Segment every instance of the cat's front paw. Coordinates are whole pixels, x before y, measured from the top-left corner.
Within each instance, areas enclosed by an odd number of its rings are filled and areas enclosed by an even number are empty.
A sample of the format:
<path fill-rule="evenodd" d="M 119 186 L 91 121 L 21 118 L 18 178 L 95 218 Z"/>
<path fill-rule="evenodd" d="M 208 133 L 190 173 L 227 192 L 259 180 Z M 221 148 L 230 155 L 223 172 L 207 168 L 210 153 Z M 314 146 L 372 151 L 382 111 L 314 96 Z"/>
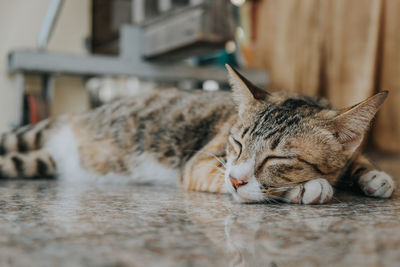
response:
<path fill-rule="evenodd" d="M 372 170 L 365 174 L 360 177 L 358 182 L 360 187 L 364 193 L 368 196 L 383 198 L 389 198 L 392 194 L 394 190 L 395 186 L 393 179 L 385 172 L 376 170 Z"/>
<path fill-rule="evenodd" d="M 285 200 L 290 203 L 305 204 L 322 204 L 326 203 L 330 201 L 333 195 L 333 188 L 326 179 L 321 178 L 317 178 L 309 181 L 303 184 L 300 184 L 286 192 L 285 196 Z"/>

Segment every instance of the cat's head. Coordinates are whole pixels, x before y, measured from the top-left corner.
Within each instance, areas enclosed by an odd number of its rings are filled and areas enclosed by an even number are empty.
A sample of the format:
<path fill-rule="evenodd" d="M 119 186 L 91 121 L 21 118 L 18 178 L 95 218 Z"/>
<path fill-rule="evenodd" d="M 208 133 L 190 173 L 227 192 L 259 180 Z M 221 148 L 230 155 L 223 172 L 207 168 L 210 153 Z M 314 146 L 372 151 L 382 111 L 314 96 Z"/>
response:
<path fill-rule="evenodd" d="M 375 114 L 387 96 L 387 92 L 381 92 L 354 106 L 340 110 L 332 109 L 326 101 L 287 93 L 278 93 L 270 94 L 255 86 L 235 70 L 227 66 L 233 94 L 238 110 L 238 120 L 231 130 L 227 147 L 227 161 L 225 175 L 225 181 L 228 189 L 237 200 L 244 202 L 260 201 L 281 197 L 286 190 L 296 184 L 316 178 L 325 178 L 332 183 L 339 176 L 351 156 L 360 145 L 367 129 Z"/>

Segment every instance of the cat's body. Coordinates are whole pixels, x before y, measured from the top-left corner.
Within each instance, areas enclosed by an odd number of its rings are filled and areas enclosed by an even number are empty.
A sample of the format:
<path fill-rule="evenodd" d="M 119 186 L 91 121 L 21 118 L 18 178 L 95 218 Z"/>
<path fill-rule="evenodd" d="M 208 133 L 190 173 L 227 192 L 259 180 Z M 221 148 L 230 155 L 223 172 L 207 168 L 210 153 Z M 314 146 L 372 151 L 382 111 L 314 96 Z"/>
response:
<path fill-rule="evenodd" d="M 13 178 L 27 178 L 53 176 L 57 174 L 64 179 L 72 179 L 78 175 L 103 176 L 122 176 L 137 182 L 152 182 L 162 184 L 174 183 L 177 179 L 185 189 L 212 192 L 230 192 L 239 201 L 261 201 L 274 198 L 297 203 L 326 203 L 333 195 L 332 185 L 342 178 L 350 183 L 359 183 L 366 194 L 383 197 L 390 196 L 394 188 L 392 179 L 383 172 L 374 171 L 372 165 L 361 156 L 354 153 L 364 134 L 365 129 L 348 129 L 341 141 L 341 132 L 328 122 L 344 113 L 332 109 L 326 101 L 313 98 L 283 93 L 268 94 L 251 88 L 251 84 L 236 72 L 230 70 L 231 80 L 235 94 L 227 92 L 185 92 L 174 89 L 151 92 L 140 97 L 120 100 L 82 115 L 68 116 L 42 122 L 34 126 L 27 126 L 2 135 L 0 146 L 0 167 L 2 177 Z M 367 125 L 383 100 L 377 99 L 374 112 L 369 112 Z M 352 133 L 358 134 L 357 130 L 362 130 L 362 136 L 357 136 L 360 140 L 352 140 Z"/>
<path fill-rule="evenodd" d="M 196 152 L 201 150 L 216 134 L 219 130 L 219 126 L 226 120 L 235 115 L 234 105 L 228 92 L 205 93 L 201 91 L 186 92 L 175 89 L 165 89 L 144 94 L 138 98 L 134 97 L 118 101 L 101 107 L 86 114 L 63 118 L 54 131 L 56 141 L 49 141 L 60 145 L 44 145 L 44 149 L 54 155 L 63 143 L 76 143 L 80 168 L 96 176 L 103 176 L 110 173 L 131 178 L 134 182 L 152 182 L 164 184 L 176 183 L 180 176 L 181 169 L 185 164 Z M 62 140 L 59 136 L 68 135 L 67 139 L 74 139 L 71 141 Z M 61 152 L 58 162 L 62 162 L 65 155 Z"/>

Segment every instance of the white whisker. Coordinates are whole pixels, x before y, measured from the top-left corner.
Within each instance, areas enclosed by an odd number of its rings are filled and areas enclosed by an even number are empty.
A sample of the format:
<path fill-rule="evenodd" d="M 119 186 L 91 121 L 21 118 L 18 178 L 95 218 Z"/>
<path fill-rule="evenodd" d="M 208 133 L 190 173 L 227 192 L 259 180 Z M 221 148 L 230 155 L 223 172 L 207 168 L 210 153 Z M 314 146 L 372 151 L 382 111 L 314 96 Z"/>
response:
<path fill-rule="evenodd" d="M 223 173 L 225 173 L 225 169 L 222 168 L 214 165 L 212 164 L 208 164 L 203 166 L 211 167 L 215 167 L 216 168 Z"/>
<path fill-rule="evenodd" d="M 213 153 L 207 151 L 203 151 L 197 150 L 199 151 L 193 150 L 186 150 L 189 151 L 194 152 L 201 153 L 212 156 L 220 163 L 225 167 L 226 167 L 226 162 L 225 162 L 220 158 Z"/>

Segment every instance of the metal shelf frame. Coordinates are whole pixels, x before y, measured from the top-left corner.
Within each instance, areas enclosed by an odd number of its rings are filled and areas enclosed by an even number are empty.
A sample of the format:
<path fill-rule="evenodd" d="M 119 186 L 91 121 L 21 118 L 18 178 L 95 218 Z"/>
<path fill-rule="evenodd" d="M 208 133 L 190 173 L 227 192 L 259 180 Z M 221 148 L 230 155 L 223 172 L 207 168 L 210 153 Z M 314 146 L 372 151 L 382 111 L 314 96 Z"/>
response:
<path fill-rule="evenodd" d="M 118 56 L 81 56 L 37 50 L 23 50 L 10 52 L 8 58 L 8 69 L 10 73 L 39 74 L 53 75 L 60 74 L 84 76 L 101 76 L 106 75 L 117 76 L 121 75 L 133 76 L 160 81 L 176 81 L 184 79 L 196 80 L 200 81 L 207 80 L 214 80 L 220 82 L 227 82 L 227 73 L 224 68 L 214 67 L 200 67 L 192 66 L 182 63 L 154 63 L 143 59 L 140 46 L 142 30 L 138 27 L 125 25 L 121 30 L 120 47 L 122 53 Z M 242 73 L 257 84 L 262 85 L 267 84 L 267 77 L 266 72 L 252 69 L 243 69 Z"/>
<path fill-rule="evenodd" d="M 21 109 L 22 111 L 22 101 L 24 93 L 25 75 L 40 75 L 43 79 L 43 93 L 47 96 L 51 96 L 52 84 L 52 76 L 62 74 L 86 77 L 97 76 L 131 76 L 158 81 L 175 82 L 182 80 L 194 80 L 198 81 L 213 80 L 223 83 L 227 82 L 227 73 L 224 68 L 212 67 L 196 67 L 189 64 L 172 62 L 155 62 L 147 60 L 143 58 L 143 30 L 140 26 L 126 25 L 120 28 L 120 37 L 119 42 L 120 52 L 119 56 L 105 56 L 95 55 L 81 56 L 45 51 L 47 43 L 53 29 L 64 0 L 52 0 L 43 21 L 38 40 L 38 49 L 32 50 L 23 50 L 11 51 L 8 56 L 8 70 L 10 74 L 15 74 L 15 85 L 20 95 Z M 266 72 L 252 69 L 242 69 L 241 72 L 257 85 L 265 86 L 268 82 L 268 78 Z M 22 124 L 22 117 L 21 120 L 13 123 L 14 127 Z"/>

